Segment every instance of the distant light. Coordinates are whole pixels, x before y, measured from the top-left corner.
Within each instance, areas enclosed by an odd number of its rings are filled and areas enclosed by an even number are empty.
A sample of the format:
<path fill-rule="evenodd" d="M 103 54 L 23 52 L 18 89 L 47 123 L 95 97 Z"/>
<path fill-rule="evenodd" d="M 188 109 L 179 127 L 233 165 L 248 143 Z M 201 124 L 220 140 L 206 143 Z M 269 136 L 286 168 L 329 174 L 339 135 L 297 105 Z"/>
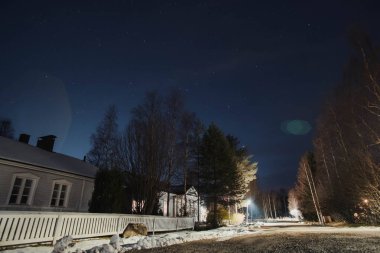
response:
<path fill-rule="evenodd" d="M 295 135 L 305 135 L 308 133 L 309 133 L 312 128 L 309 122 L 304 120 L 288 120 L 281 123 L 281 130 L 285 133 Z"/>
<path fill-rule="evenodd" d="M 364 199 L 363 202 L 366 204 L 368 204 L 368 199 Z"/>
<path fill-rule="evenodd" d="M 290 210 L 290 215 L 299 220 L 302 220 L 303 218 L 301 211 L 297 209 L 294 209 Z"/>

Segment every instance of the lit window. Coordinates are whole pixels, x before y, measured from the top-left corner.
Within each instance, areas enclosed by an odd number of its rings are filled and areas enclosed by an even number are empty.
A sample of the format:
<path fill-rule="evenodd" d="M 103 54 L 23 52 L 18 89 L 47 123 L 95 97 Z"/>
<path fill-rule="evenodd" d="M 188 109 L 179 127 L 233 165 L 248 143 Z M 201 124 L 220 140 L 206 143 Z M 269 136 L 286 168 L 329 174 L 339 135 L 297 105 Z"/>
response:
<path fill-rule="evenodd" d="M 70 187 L 71 187 L 71 183 L 65 180 L 55 180 L 53 184 L 53 190 L 50 205 L 54 207 L 66 207 L 67 205 Z"/>
<path fill-rule="evenodd" d="M 25 205 L 29 205 L 31 204 L 34 193 L 34 192 L 38 179 L 39 178 L 35 176 L 30 174 L 15 174 L 13 179 L 13 183 L 10 194 L 8 203 L 10 204 Z"/>

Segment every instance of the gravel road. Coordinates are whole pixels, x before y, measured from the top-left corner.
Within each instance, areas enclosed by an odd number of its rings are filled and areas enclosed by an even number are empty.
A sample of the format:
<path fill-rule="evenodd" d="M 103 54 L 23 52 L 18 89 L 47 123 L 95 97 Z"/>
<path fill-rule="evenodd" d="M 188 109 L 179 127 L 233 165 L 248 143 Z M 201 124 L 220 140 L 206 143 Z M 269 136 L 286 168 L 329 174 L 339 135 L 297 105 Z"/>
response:
<path fill-rule="evenodd" d="M 255 234 L 248 235 L 232 238 L 227 238 L 215 240 L 205 240 L 175 245 L 168 247 L 137 251 L 131 251 L 142 253 L 148 252 L 161 253 L 167 252 L 170 253 L 178 253 L 215 252 L 221 253 L 234 252 L 234 253 L 243 252 L 325 252 L 380 252 L 380 235 L 365 232 L 353 233 L 343 231 L 335 233 L 332 231 L 313 231 L 307 232 L 307 230 L 300 232 L 299 229 L 295 230 L 280 228 L 273 228 L 266 230 L 262 230 Z"/>

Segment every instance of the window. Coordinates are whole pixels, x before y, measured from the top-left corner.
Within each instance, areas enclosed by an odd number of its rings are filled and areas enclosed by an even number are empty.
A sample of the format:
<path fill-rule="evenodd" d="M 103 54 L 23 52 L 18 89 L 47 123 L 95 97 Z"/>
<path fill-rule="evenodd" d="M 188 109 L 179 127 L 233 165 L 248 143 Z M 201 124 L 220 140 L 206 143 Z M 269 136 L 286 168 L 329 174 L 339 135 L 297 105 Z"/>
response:
<path fill-rule="evenodd" d="M 71 183 L 65 180 L 55 180 L 53 183 L 53 188 L 51 200 L 50 205 L 54 207 L 66 207 L 67 205 L 70 187 L 71 187 Z"/>
<path fill-rule="evenodd" d="M 15 174 L 13 177 L 13 182 L 10 194 L 8 203 L 10 204 L 25 205 L 30 205 L 32 202 L 32 200 L 37 182 L 39 178 L 31 174 L 26 173 L 26 174 L 22 173 L 24 174 Z"/>

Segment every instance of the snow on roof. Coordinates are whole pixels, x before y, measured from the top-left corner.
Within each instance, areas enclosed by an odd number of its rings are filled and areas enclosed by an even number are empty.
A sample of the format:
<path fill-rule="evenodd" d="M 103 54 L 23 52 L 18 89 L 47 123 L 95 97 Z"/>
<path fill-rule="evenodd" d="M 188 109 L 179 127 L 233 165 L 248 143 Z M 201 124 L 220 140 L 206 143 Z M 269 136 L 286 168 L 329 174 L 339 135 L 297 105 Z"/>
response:
<path fill-rule="evenodd" d="M 185 193 L 184 189 L 184 185 L 172 185 L 170 188 L 170 192 L 175 194 L 179 194 L 183 195 Z M 191 185 L 187 185 L 186 188 L 186 192 L 188 192 L 192 187 L 195 191 L 195 188 Z"/>
<path fill-rule="evenodd" d="M 2 159 L 29 164 L 37 166 L 65 172 L 78 175 L 94 178 L 97 170 L 97 167 L 76 158 L 61 154 L 52 152 L 46 151 L 40 148 L 27 144 L 9 139 L 8 138 L 0 137 L 0 159 Z"/>

